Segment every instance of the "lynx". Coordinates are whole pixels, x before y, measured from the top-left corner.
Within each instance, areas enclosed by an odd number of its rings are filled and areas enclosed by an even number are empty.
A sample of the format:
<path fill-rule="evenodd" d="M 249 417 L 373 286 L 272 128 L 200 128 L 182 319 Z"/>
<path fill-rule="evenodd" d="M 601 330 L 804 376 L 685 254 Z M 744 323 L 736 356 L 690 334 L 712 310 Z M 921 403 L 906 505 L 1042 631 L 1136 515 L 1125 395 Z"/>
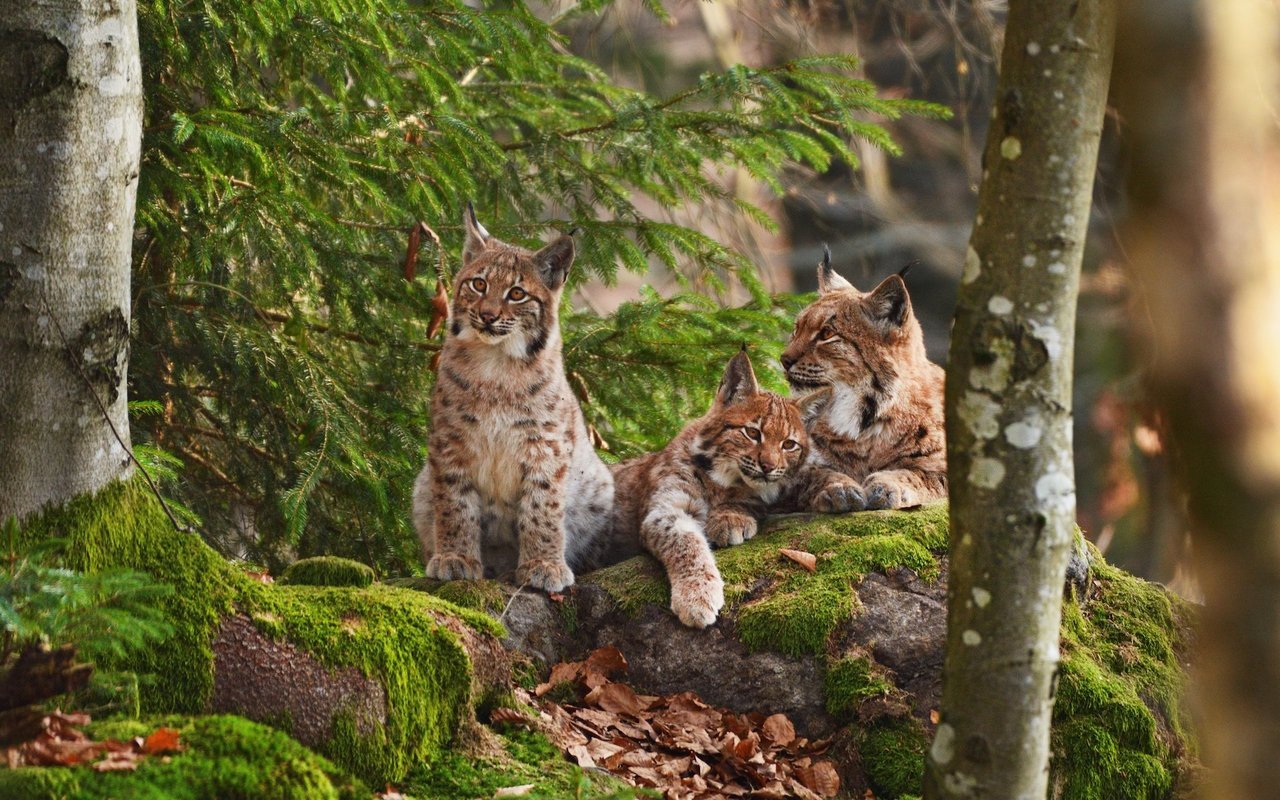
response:
<path fill-rule="evenodd" d="M 840 471 L 860 484 L 850 503 L 856 509 L 904 508 L 944 497 L 947 491 L 943 409 L 944 371 L 926 357 L 921 327 L 914 314 L 902 273 L 888 277 L 869 293 L 860 292 L 831 268 L 829 250 L 818 268 L 819 298 L 800 313 L 794 332 L 781 358 L 790 385 L 797 392 L 825 391 L 827 398 L 816 405 L 806 424 L 812 443 L 814 463 Z"/>
<path fill-rule="evenodd" d="M 725 547 L 753 538 L 769 504 L 778 498 L 788 479 L 807 457 L 808 440 L 798 407 L 780 396 L 759 389 L 748 355 L 742 351 L 729 362 L 712 407 L 706 415 L 688 424 L 662 451 L 639 457 L 614 467 L 616 498 L 612 538 L 617 542 L 637 542 L 663 563 L 671 584 L 671 608 L 685 626 L 701 628 L 713 623 L 724 603 L 723 584 L 709 545 Z"/>
<path fill-rule="evenodd" d="M 575 582 L 570 565 L 589 561 L 607 529 L 613 497 L 613 477 L 593 450 L 578 402 L 568 385 L 562 360 L 558 310 L 563 287 L 576 250 L 571 236 L 562 236 L 536 252 L 499 241 L 484 230 L 469 204 L 464 217 L 465 241 L 433 394 L 429 457 L 414 486 L 414 521 L 427 560 L 426 575 L 440 579 L 475 579 L 483 576 L 482 551 L 490 574 L 500 574 L 514 566 L 516 582 L 548 591 L 560 591 Z"/>

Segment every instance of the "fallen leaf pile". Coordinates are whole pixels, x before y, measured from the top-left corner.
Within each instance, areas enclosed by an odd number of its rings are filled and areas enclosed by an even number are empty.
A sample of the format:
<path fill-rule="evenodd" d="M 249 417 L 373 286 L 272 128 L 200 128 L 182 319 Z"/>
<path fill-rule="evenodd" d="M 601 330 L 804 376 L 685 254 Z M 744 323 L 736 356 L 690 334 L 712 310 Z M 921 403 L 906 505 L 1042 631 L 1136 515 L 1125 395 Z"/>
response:
<path fill-rule="evenodd" d="M 16 768 L 22 766 L 70 766 L 89 763 L 92 769 L 104 772 L 136 769 L 140 760 L 147 756 L 161 755 L 182 750 L 177 730 L 162 727 L 145 737 L 137 737 L 127 742 L 113 740 L 95 741 L 78 729 L 91 721 L 88 715 L 54 711 L 43 719 L 43 729 L 34 739 L 3 751 L 4 760 L 9 768 Z"/>
<path fill-rule="evenodd" d="M 668 800 L 701 800 L 720 797 L 797 798 L 804 800 L 836 796 L 841 782 L 831 761 L 821 759 L 830 742 L 800 738 L 786 715 L 738 714 L 709 706 L 690 691 L 663 697 L 637 694 L 630 686 L 610 679 L 626 670 L 626 659 L 615 647 L 606 647 L 593 652 L 585 661 L 556 664 L 548 680 L 533 691 L 540 698 L 567 681 L 577 686 L 582 702 L 558 704 L 542 699 L 543 721 L 551 739 L 583 768 L 601 768 L 636 785 L 660 789 Z"/>

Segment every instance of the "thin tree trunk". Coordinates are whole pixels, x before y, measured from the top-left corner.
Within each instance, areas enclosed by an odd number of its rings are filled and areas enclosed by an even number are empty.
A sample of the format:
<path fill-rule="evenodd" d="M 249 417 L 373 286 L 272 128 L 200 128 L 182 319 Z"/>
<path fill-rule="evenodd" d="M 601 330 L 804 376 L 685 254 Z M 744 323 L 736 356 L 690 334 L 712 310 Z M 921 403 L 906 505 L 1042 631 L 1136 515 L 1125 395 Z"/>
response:
<path fill-rule="evenodd" d="M 967 253 L 951 346 L 946 398 L 952 565 L 941 721 L 927 759 L 926 798 L 1045 798 L 1047 791 L 1050 722 L 1057 667 L 1062 588 L 1073 542 L 1075 507 L 1071 428 L 1072 363 L 1077 289 L 1110 70 L 1116 11 L 1112 0 L 1060 4 L 1011 1 L 975 225 Z"/>
<path fill-rule="evenodd" d="M 1205 599 L 1197 671 L 1206 763 L 1211 769 L 1210 799 L 1273 797 L 1280 782 L 1280 190 L 1280 120 L 1275 103 L 1280 91 L 1280 6 L 1253 0 L 1148 2 L 1126 6 L 1123 53 L 1117 59 L 1117 98 L 1132 150 L 1129 190 L 1133 212 L 1123 240 L 1152 318 L 1149 387 L 1166 416 L 1175 461 L 1188 497 L 1195 561 Z"/>
<path fill-rule="evenodd" d="M 127 472 L 126 372 L 128 352 L 130 254 L 141 141 L 142 97 L 134 0 L 113 2 L 0 0 L 0 241 L 0 518 L 26 516 L 42 507 L 97 488 Z"/>

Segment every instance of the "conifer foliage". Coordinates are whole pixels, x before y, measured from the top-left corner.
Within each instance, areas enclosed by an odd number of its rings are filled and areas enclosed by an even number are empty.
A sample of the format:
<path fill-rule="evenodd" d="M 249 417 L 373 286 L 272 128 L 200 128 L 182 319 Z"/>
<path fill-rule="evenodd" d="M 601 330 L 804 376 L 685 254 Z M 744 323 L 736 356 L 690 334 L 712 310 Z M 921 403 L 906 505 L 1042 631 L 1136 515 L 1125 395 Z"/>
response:
<path fill-rule="evenodd" d="M 939 112 L 928 104 L 878 98 L 868 82 L 854 78 L 852 57 L 814 57 L 759 70 L 742 66 L 705 74 L 685 90 L 662 98 L 615 84 L 602 69 L 570 53 L 562 32 L 608 3 L 581 3 L 548 23 L 546 7 L 499 1 L 482 8 L 458 0 L 193 0 L 151 0 L 138 6 L 147 111 L 134 254 L 131 397 L 159 402 L 163 412 L 135 419 L 135 434 L 177 455 L 186 465 L 179 497 L 205 518 L 204 529 L 221 548 L 271 562 L 288 549 L 349 555 L 392 573 L 410 570 L 419 561 L 406 510 L 413 476 L 422 461 L 435 340 L 426 337 L 435 278 L 449 279 L 461 241 L 460 209 L 471 198 L 488 229 L 504 240 L 535 246 L 555 229 L 581 228 L 573 282 L 661 264 L 684 277 L 687 292 L 673 299 L 646 294 L 607 319 L 565 308 L 566 363 L 590 421 L 617 455 L 658 447 L 708 401 L 724 358 L 746 341 L 771 356 L 790 326 L 789 313 L 765 293 L 749 260 L 701 232 L 650 217 L 636 206 L 641 197 L 663 207 L 712 206 L 772 225 L 765 212 L 736 197 L 715 180 L 718 169 L 742 168 L 777 190 L 783 170 L 795 166 L 821 171 L 837 158 L 854 164 L 849 137 L 859 135 L 893 151 L 894 144 L 868 117 Z M 417 282 L 399 277 L 407 235 L 419 220 L 424 223 Z M 750 289 L 746 307 L 725 309 L 713 299 L 730 278 Z"/>

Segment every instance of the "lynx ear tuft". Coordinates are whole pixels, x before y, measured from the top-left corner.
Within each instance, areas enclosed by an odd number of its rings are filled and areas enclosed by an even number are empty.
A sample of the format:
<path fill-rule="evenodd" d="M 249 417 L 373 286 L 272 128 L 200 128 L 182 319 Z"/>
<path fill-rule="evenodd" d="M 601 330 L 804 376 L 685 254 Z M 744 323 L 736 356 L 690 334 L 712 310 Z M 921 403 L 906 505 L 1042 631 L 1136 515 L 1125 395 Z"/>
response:
<path fill-rule="evenodd" d="M 485 250 L 492 238 L 488 231 L 481 225 L 476 216 L 472 203 L 468 200 L 464 212 L 464 224 L 465 236 L 462 254 L 463 265 L 465 266 Z"/>
<path fill-rule="evenodd" d="M 717 408 L 730 406 L 749 398 L 760 391 L 749 357 L 745 349 L 735 354 L 728 364 L 716 395 L 715 404 Z"/>
<path fill-rule="evenodd" d="M 817 269 L 819 293 L 824 294 L 838 290 L 854 288 L 851 283 L 835 272 L 831 265 L 831 254 L 828 246 L 824 243 L 823 248 L 824 253 L 823 258 Z"/>

